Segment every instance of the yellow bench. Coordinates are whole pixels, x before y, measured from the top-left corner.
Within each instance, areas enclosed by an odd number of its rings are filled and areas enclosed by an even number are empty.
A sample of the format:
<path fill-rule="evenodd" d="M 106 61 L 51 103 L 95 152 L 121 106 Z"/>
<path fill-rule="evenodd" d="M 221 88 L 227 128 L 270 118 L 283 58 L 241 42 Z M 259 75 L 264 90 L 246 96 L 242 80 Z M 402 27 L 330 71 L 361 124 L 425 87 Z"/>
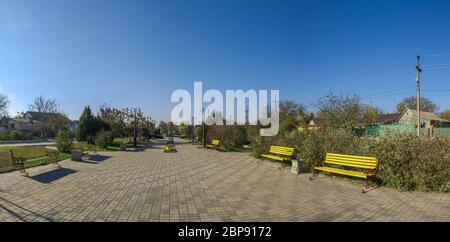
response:
<path fill-rule="evenodd" d="M 294 153 L 294 148 L 279 146 L 271 146 L 270 150 L 269 151 L 270 154 L 262 154 L 261 157 L 263 157 L 275 160 L 282 161 L 286 161 L 291 160 Z"/>
<path fill-rule="evenodd" d="M 211 145 L 206 145 L 206 148 L 216 149 L 217 148 L 220 146 L 220 141 L 216 139 L 214 139 L 211 141 Z"/>
<path fill-rule="evenodd" d="M 319 171 L 338 174 L 360 178 L 365 179 L 365 187 L 361 189 L 362 193 L 367 192 L 368 188 L 368 180 L 375 177 L 376 172 L 378 167 L 378 163 L 377 158 L 373 157 L 361 156 L 348 155 L 342 154 L 328 153 L 326 154 L 325 163 L 327 165 L 336 165 L 344 167 L 348 167 L 355 168 L 352 170 L 347 170 L 333 167 L 329 166 L 322 166 L 314 167 L 313 176 L 309 178 L 312 180 L 316 175 Z"/>
<path fill-rule="evenodd" d="M 163 152 L 166 153 L 174 152 L 176 153 L 177 151 L 175 147 L 171 144 L 168 144 L 164 146 Z"/>

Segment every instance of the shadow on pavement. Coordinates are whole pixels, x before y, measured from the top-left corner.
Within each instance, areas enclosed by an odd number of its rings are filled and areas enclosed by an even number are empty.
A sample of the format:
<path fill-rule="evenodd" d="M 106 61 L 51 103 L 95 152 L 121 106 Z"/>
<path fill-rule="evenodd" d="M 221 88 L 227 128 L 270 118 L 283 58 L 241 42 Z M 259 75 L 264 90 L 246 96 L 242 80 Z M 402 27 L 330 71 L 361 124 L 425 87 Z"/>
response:
<path fill-rule="evenodd" d="M 111 156 L 101 155 L 90 155 L 89 159 L 86 160 L 92 162 L 97 163 L 102 162 L 110 158 L 111 158 Z"/>
<path fill-rule="evenodd" d="M 112 157 L 110 156 L 102 155 L 96 154 L 98 155 L 89 155 L 89 158 L 84 158 L 81 160 L 72 160 L 70 161 L 77 162 L 78 162 L 90 164 L 98 164 Z"/>
<path fill-rule="evenodd" d="M 50 218 L 34 212 L 30 210 L 11 202 L 1 197 L 0 196 L 0 201 L 4 202 L 26 212 L 31 214 L 36 217 L 43 218 L 48 221 L 51 222 L 55 221 Z M 15 212 L 12 210 L 0 204 L 0 209 L 2 209 L 4 210 L 11 215 L 22 221 L 26 222 L 27 220 L 17 212 Z"/>
<path fill-rule="evenodd" d="M 31 179 L 42 183 L 50 183 L 61 178 L 77 172 L 76 170 L 65 168 L 60 168 L 55 170 L 54 170 L 37 175 L 28 177 Z"/>

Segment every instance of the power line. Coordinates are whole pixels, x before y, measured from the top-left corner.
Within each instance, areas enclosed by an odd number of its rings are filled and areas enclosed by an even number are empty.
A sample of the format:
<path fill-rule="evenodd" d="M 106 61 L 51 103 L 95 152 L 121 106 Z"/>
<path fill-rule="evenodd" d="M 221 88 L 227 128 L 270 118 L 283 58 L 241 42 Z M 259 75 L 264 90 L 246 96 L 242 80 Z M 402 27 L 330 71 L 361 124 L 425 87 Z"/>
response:
<path fill-rule="evenodd" d="M 421 91 L 428 92 L 450 92 L 450 89 L 446 90 L 442 89 L 444 90 L 423 90 Z"/>
<path fill-rule="evenodd" d="M 377 93 L 373 94 L 370 94 L 372 95 L 365 97 L 368 98 L 376 97 L 383 94 L 388 94 L 393 92 L 397 92 L 401 90 L 404 90 L 414 88 L 415 86 L 411 85 L 413 86 L 409 86 L 395 89 L 390 90 Z"/>
<path fill-rule="evenodd" d="M 381 74 L 375 75 L 370 77 L 359 79 L 353 80 L 357 82 L 368 81 L 376 81 L 383 80 L 396 77 L 402 74 L 410 73 L 415 72 L 410 68 L 404 69 L 398 70 L 398 71 Z"/>
<path fill-rule="evenodd" d="M 442 53 L 438 54 L 432 54 L 422 55 L 422 57 L 431 57 L 446 56 L 450 56 L 450 53 Z"/>
<path fill-rule="evenodd" d="M 411 58 L 405 58 L 398 60 L 391 63 L 379 65 L 369 69 L 355 73 L 349 77 L 354 77 L 364 73 L 370 72 L 372 71 L 381 69 L 382 67 L 391 66 L 397 64 L 406 62 L 407 60 L 411 60 Z"/>
<path fill-rule="evenodd" d="M 425 67 L 435 67 L 446 66 L 450 66 L 450 63 L 446 64 L 436 64 L 424 65 L 421 66 Z"/>
<path fill-rule="evenodd" d="M 408 91 L 403 90 L 405 91 L 400 91 L 387 94 L 381 95 L 376 96 L 368 98 L 361 98 L 364 100 L 368 101 L 378 98 L 393 96 L 395 96 L 400 94 L 411 93 L 411 90 L 406 90 Z"/>
<path fill-rule="evenodd" d="M 443 70 L 450 69 L 450 66 L 446 66 L 448 67 L 434 67 L 428 68 L 425 70 Z"/>

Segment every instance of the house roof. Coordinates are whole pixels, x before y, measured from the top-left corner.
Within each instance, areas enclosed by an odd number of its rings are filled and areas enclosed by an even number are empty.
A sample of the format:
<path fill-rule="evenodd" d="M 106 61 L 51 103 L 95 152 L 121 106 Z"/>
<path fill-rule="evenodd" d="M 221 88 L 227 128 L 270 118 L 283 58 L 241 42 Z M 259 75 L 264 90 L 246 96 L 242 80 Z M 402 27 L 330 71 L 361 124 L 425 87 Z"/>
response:
<path fill-rule="evenodd" d="M 34 112 L 28 111 L 26 114 L 31 116 L 33 120 L 40 121 L 46 121 L 53 120 L 57 119 L 68 120 L 66 117 L 59 113 L 50 113 L 38 112 Z"/>
<path fill-rule="evenodd" d="M 309 122 L 309 126 L 324 126 L 326 123 L 326 119 L 322 118 L 314 118 Z"/>
<path fill-rule="evenodd" d="M 14 118 L 13 116 L 13 118 L 5 116 L 1 118 L 0 121 L 5 122 L 11 121 L 20 122 L 28 122 L 30 121 L 22 118 L 16 117 Z"/>
<path fill-rule="evenodd" d="M 420 119 L 425 120 L 431 120 L 445 122 L 450 122 L 449 120 L 442 119 L 440 118 L 435 114 L 430 112 L 420 111 Z M 406 112 L 411 112 L 414 117 L 417 117 L 417 110 L 407 108 L 403 114 L 402 115 Z"/>
<path fill-rule="evenodd" d="M 381 123 L 394 122 L 398 121 L 401 116 L 401 113 L 388 113 L 386 114 L 378 114 L 377 117 L 376 123 Z"/>

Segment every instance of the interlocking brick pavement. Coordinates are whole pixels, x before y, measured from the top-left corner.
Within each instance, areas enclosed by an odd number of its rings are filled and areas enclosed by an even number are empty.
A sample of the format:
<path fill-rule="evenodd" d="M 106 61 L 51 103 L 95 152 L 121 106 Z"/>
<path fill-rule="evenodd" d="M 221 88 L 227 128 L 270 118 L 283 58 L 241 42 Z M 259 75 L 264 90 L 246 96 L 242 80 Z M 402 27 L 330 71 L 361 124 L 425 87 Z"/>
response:
<path fill-rule="evenodd" d="M 450 221 L 450 194 L 414 192 L 401 192 L 386 188 L 375 189 L 365 194 L 360 194 L 360 186 L 349 181 L 322 176 L 313 181 L 309 181 L 310 174 L 294 175 L 287 169 L 280 169 L 279 164 L 268 161 L 259 162 L 248 154 L 238 153 L 227 153 L 201 149 L 190 144 L 177 144 L 178 153 L 163 154 L 161 142 L 145 149 L 123 152 L 105 152 L 90 162 L 62 161 L 62 170 L 51 165 L 38 167 L 29 169 L 30 177 L 24 177 L 18 172 L 0 174 L 0 221 Z"/>

